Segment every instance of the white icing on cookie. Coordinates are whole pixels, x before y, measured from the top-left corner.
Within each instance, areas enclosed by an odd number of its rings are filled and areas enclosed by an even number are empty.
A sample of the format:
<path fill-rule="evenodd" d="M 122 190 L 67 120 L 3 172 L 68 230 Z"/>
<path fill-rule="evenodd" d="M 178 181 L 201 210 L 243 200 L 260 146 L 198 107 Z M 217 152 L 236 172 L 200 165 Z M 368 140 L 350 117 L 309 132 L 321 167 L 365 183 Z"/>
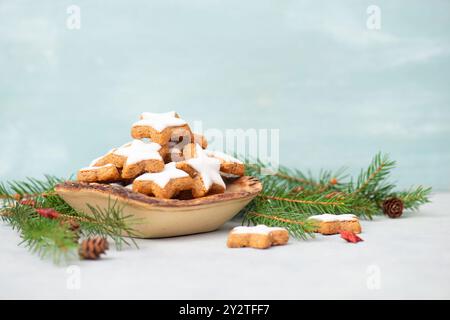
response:
<path fill-rule="evenodd" d="M 158 116 L 163 116 L 174 117 L 178 118 L 178 117 L 175 111 L 170 111 L 168 112 L 163 113 L 159 113 L 145 112 L 141 113 L 140 117 L 141 121 L 142 119 L 146 119 L 154 117 L 155 115 Z"/>
<path fill-rule="evenodd" d="M 286 229 L 279 227 L 269 227 L 265 225 L 258 225 L 256 226 L 242 226 L 236 227 L 232 229 L 232 233 L 243 234 L 264 234 L 268 235 L 270 232 L 275 231 L 286 230 Z"/>
<path fill-rule="evenodd" d="M 356 221 L 357 219 L 356 215 L 350 214 L 343 214 L 339 215 L 331 214 L 323 214 L 319 215 L 310 216 L 307 220 L 314 220 L 324 222 L 344 221 Z"/>
<path fill-rule="evenodd" d="M 220 160 L 208 156 L 204 151 L 199 144 L 195 144 L 196 152 L 196 157 L 186 160 L 186 163 L 199 173 L 202 179 L 206 189 L 209 190 L 214 183 L 226 188 L 225 184 L 220 174 Z"/>
<path fill-rule="evenodd" d="M 162 172 L 154 173 L 146 173 L 136 178 L 135 180 L 142 180 L 151 181 L 155 183 L 163 189 L 171 179 L 181 178 L 190 176 L 184 171 L 176 168 L 176 162 L 171 162 L 166 164 Z"/>
<path fill-rule="evenodd" d="M 98 161 L 102 159 L 107 155 L 115 151 L 117 149 L 115 148 L 113 149 L 112 149 L 105 155 L 97 158 L 92 161 L 89 165 L 89 167 L 95 167 L 95 165 Z"/>
<path fill-rule="evenodd" d="M 80 169 L 80 171 L 97 170 L 104 168 L 111 167 L 114 165 L 112 164 L 105 164 L 107 165 L 99 166 L 91 166 L 85 167 Z"/>
<path fill-rule="evenodd" d="M 95 167 L 95 164 L 105 156 L 100 156 L 102 157 L 99 157 L 93 160 L 89 165 L 89 167 Z"/>
<path fill-rule="evenodd" d="M 243 164 L 243 162 L 236 158 L 222 152 L 218 151 L 216 151 L 206 150 L 206 154 L 210 157 L 212 157 L 217 158 L 226 162 L 230 162 L 234 163 Z"/>
<path fill-rule="evenodd" d="M 113 151 L 114 154 L 122 156 L 127 157 L 126 165 L 128 165 L 136 163 L 144 160 L 148 160 L 153 159 L 162 161 L 162 158 L 158 151 L 162 148 L 159 144 L 153 142 L 147 143 L 136 139 L 128 143 Z"/>
<path fill-rule="evenodd" d="M 182 126 L 188 123 L 184 120 L 176 117 L 176 113 L 173 111 L 165 113 L 155 113 L 145 112 L 141 114 L 141 120 L 133 124 L 133 127 L 138 126 L 148 126 L 153 127 L 156 131 L 160 132 L 169 127 L 173 127 Z"/>

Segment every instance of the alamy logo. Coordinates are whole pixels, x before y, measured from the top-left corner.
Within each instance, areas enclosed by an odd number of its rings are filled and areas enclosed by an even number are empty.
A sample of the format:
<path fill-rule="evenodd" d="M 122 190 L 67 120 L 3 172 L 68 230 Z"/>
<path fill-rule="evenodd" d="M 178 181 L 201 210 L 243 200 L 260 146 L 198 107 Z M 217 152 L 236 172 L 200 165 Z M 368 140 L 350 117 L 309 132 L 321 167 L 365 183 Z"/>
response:
<path fill-rule="evenodd" d="M 68 6 L 66 11 L 69 16 L 68 16 L 66 21 L 66 25 L 69 30 L 77 30 L 81 28 L 81 10 L 79 6 L 75 5 Z"/>
<path fill-rule="evenodd" d="M 381 28 L 381 10 L 379 6 L 375 5 L 370 5 L 369 7 L 368 5 L 366 12 L 368 16 L 367 18 L 366 25 L 369 30 L 380 30 Z"/>
<path fill-rule="evenodd" d="M 70 265 L 72 266 L 67 267 L 66 272 L 68 275 L 66 282 L 66 286 L 68 290 L 79 290 L 81 287 L 81 271 L 80 267 L 75 265 Z"/>
<path fill-rule="evenodd" d="M 381 271 L 379 266 L 377 265 L 372 265 L 368 266 L 366 271 L 367 275 L 367 282 L 366 282 L 368 290 L 379 290 L 381 287 Z"/>
<path fill-rule="evenodd" d="M 227 153 L 234 154 L 240 158 L 252 162 L 258 159 L 267 164 L 267 168 L 264 168 L 261 173 L 267 175 L 271 175 L 278 171 L 280 158 L 279 141 L 279 129 L 258 129 L 254 128 L 240 129 L 227 129 L 223 130 L 215 128 L 203 129 L 202 121 L 194 121 L 193 132 L 203 133 L 207 139 L 211 144 L 211 148 L 215 150 L 222 150 Z"/>

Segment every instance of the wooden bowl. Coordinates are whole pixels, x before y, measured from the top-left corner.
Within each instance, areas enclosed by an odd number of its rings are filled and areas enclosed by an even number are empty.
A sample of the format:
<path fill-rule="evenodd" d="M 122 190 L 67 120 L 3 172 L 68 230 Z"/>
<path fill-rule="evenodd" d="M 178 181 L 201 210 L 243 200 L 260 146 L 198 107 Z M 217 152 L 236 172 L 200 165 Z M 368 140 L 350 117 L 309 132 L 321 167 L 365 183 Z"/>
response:
<path fill-rule="evenodd" d="M 88 214 L 92 214 L 87 204 L 91 206 L 107 209 L 110 204 L 116 202 L 123 210 L 123 214 L 132 218 L 137 218 L 138 223 L 131 225 L 139 238 L 154 238 L 178 236 L 212 231 L 217 229 L 223 224 L 234 216 L 250 202 L 262 190 L 262 183 L 257 179 L 248 175 L 227 183 L 226 193 L 207 196 L 202 198 L 186 200 L 170 199 L 160 199 L 137 193 L 120 186 L 93 183 L 67 182 L 57 185 L 55 190 L 65 201 L 75 209 Z"/>

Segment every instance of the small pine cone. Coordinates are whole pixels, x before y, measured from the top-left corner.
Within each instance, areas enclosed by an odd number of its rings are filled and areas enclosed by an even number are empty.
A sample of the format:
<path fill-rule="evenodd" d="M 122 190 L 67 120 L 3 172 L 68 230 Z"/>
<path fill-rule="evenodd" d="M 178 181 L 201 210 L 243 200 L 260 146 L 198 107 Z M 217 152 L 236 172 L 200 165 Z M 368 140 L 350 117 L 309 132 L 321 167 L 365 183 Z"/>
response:
<path fill-rule="evenodd" d="M 105 253 L 105 251 L 109 249 L 109 246 L 107 241 L 106 238 L 102 237 L 92 237 L 82 241 L 79 248 L 79 256 L 83 259 L 87 259 L 94 260 L 100 258 L 100 255 Z"/>
<path fill-rule="evenodd" d="M 401 216 L 403 212 L 404 206 L 404 205 L 401 199 L 395 198 L 392 198 L 384 200 L 382 206 L 384 214 L 388 215 L 391 218 L 397 218 Z"/>

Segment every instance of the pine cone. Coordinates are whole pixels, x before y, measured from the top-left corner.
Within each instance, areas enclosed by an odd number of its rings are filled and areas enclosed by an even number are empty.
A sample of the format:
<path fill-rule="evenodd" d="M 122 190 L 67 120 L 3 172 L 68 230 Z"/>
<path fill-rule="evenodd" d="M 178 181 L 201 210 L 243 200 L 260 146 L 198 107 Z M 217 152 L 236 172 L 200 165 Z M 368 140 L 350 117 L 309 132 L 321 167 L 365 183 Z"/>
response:
<path fill-rule="evenodd" d="M 382 205 L 383 210 L 384 214 L 388 215 L 391 218 L 397 218 L 401 216 L 403 212 L 404 206 L 402 199 L 396 198 L 385 199 Z"/>
<path fill-rule="evenodd" d="M 94 260 L 99 258 L 101 254 L 104 254 L 106 250 L 110 249 L 107 241 L 106 238 L 102 237 L 92 237 L 82 241 L 80 245 L 79 252 L 80 257 L 84 259 L 89 259 Z"/>

